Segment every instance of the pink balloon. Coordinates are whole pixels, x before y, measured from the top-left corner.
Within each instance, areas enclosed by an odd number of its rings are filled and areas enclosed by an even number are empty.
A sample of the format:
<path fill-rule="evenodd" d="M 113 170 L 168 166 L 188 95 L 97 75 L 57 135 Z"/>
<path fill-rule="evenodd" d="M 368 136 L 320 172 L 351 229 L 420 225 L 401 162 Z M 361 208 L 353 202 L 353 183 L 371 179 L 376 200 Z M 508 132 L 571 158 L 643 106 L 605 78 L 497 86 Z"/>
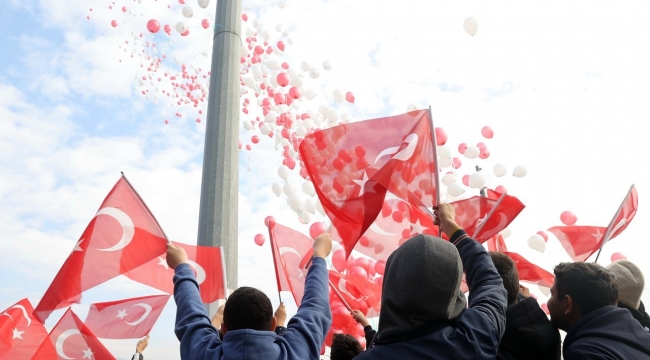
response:
<path fill-rule="evenodd" d="M 122 7 L 121 11 L 122 9 L 122 12 L 127 12 L 127 8 L 126 7 Z"/>
<path fill-rule="evenodd" d="M 366 281 L 367 279 L 367 272 L 364 268 L 355 265 L 351 268 L 350 268 L 348 273 L 350 278 L 356 283 L 362 283 Z"/>
<path fill-rule="evenodd" d="M 295 87 L 291 87 L 289 91 L 289 96 L 293 99 L 299 99 L 301 96 L 302 95 L 299 88 L 294 86 Z"/>
<path fill-rule="evenodd" d="M 281 64 L 281 67 L 286 70 L 287 69 L 289 69 L 289 64 L 286 62 L 285 62 Z"/>
<path fill-rule="evenodd" d="M 488 147 L 482 147 L 484 148 L 480 148 L 479 158 L 482 159 L 487 159 L 490 155 L 490 151 L 486 148 Z"/>
<path fill-rule="evenodd" d="M 251 141 L 254 145 L 255 144 L 259 143 L 260 139 L 259 136 L 255 135 L 253 135 L 251 139 Z"/>
<path fill-rule="evenodd" d="M 469 186 L 469 180 L 470 176 L 468 175 L 464 175 L 462 178 L 462 182 L 465 186 Z"/>
<path fill-rule="evenodd" d="M 160 29 L 160 24 L 157 20 L 153 19 L 152 19 L 147 22 L 147 29 L 152 33 L 157 33 Z"/>
<path fill-rule="evenodd" d="M 619 252 L 616 252 L 611 255 L 611 261 L 614 262 L 620 260 L 627 260 L 627 257 L 623 254 Z"/>
<path fill-rule="evenodd" d="M 169 35 L 171 34 L 171 30 L 172 30 L 171 26 L 167 24 L 168 25 L 164 25 L 163 30 Z"/>
<path fill-rule="evenodd" d="M 507 190 L 504 186 L 500 185 L 495 188 L 495 192 L 497 192 L 502 194 L 507 192 Z"/>
<path fill-rule="evenodd" d="M 276 78 L 278 84 L 283 87 L 287 86 L 289 84 L 290 80 L 289 76 L 286 73 L 282 72 L 278 74 Z"/>
<path fill-rule="evenodd" d="M 538 231 L 537 234 L 541 236 L 544 240 L 546 243 L 548 240 L 548 235 L 543 231 Z"/>
<path fill-rule="evenodd" d="M 118 22 L 116 20 L 112 20 L 111 23 L 112 27 L 116 27 L 118 26 Z"/>
<path fill-rule="evenodd" d="M 336 250 L 332 255 L 332 263 L 335 269 L 339 272 L 343 272 L 346 268 L 346 261 L 345 254 L 344 250 Z"/>
<path fill-rule="evenodd" d="M 247 14 L 243 13 L 245 14 L 242 14 L 242 20 L 246 22 L 248 19 L 248 18 Z"/>
<path fill-rule="evenodd" d="M 380 260 L 375 263 L 375 269 L 378 274 L 383 275 L 384 275 L 385 267 L 385 262 L 384 260 Z"/>
<path fill-rule="evenodd" d="M 440 146 L 444 145 L 447 141 L 448 137 L 444 129 L 439 127 L 436 127 L 435 129 L 436 141 L 438 146 Z"/>
<path fill-rule="evenodd" d="M 494 134 L 493 135 L 493 130 L 488 126 L 484 126 L 481 131 L 482 136 L 488 139 L 492 139 Z"/>
<path fill-rule="evenodd" d="M 185 32 L 181 33 L 181 36 L 185 36 L 189 35 L 190 31 L 190 30 L 188 27 Z"/>
<path fill-rule="evenodd" d="M 577 216 L 573 213 L 570 211 L 565 211 L 560 215 L 560 219 L 562 223 L 568 226 L 573 225 L 575 224 L 577 220 Z"/>
<path fill-rule="evenodd" d="M 468 147 L 466 143 L 462 143 L 458 146 L 458 150 L 460 154 L 464 154 L 467 148 Z"/>
<path fill-rule="evenodd" d="M 255 46 L 254 51 L 254 53 L 260 55 L 264 53 L 264 49 L 263 47 L 258 45 L 259 46 Z"/>
<path fill-rule="evenodd" d="M 202 27 L 205 29 L 209 28 L 210 26 L 210 21 L 207 19 L 203 19 L 201 22 Z"/>
<path fill-rule="evenodd" d="M 456 170 L 462 166 L 462 162 L 458 157 L 454 157 L 453 160 L 453 165 Z"/>
<path fill-rule="evenodd" d="M 275 220 L 273 216 L 267 216 L 264 221 L 264 224 L 267 226 L 271 225 L 270 224 L 275 222 Z"/>
<path fill-rule="evenodd" d="M 282 51 L 284 51 L 285 47 L 285 45 L 282 41 L 278 41 L 277 46 L 278 49 Z"/>
<path fill-rule="evenodd" d="M 257 246 L 262 246 L 264 244 L 265 240 L 265 239 L 264 235 L 260 234 L 256 234 L 254 238 L 255 244 L 259 245 Z"/>
<path fill-rule="evenodd" d="M 486 144 L 482 142 L 478 142 L 480 143 L 477 143 L 476 147 L 479 149 L 487 148 Z"/>
<path fill-rule="evenodd" d="M 351 92 L 347 92 L 345 95 L 345 99 L 350 103 L 354 103 L 355 101 L 355 97 L 353 93 Z"/>
<path fill-rule="evenodd" d="M 326 232 L 327 230 L 325 224 L 322 222 L 316 222 L 311 225 L 309 230 L 310 236 L 311 238 L 315 240 L 318 236 Z"/>
<path fill-rule="evenodd" d="M 355 265 L 360 267 L 367 271 L 369 270 L 369 263 L 370 263 L 368 259 L 363 257 L 362 257 L 355 259 Z"/>

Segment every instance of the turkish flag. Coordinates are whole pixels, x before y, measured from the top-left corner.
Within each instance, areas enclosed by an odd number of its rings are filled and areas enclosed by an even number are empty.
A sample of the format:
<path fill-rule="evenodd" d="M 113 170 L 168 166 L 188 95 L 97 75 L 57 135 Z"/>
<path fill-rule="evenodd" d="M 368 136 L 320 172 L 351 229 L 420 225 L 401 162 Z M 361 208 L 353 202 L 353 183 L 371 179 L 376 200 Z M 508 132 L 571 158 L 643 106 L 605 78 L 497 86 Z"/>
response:
<path fill-rule="evenodd" d="M 66 312 L 52 330 L 49 335 L 40 346 L 32 359 L 35 360 L 49 360 L 53 359 L 66 360 L 75 359 L 106 360 L 115 359 L 91 331 L 77 316 L 69 307 Z"/>
<path fill-rule="evenodd" d="M 638 208 L 638 197 L 637 190 L 633 184 L 609 226 L 609 235 L 604 241 L 604 243 L 614 238 L 624 231 L 635 216 Z"/>
<path fill-rule="evenodd" d="M 526 206 L 513 196 L 502 194 L 503 199 L 497 207 L 498 199 L 478 196 L 450 203 L 455 207 L 456 222 L 471 236 L 477 241 L 481 243 L 496 235 L 507 227 L 519 214 Z M 487 221 L 478 234 L 474 235 L 483 221 Z M 487 220 L 486 217 L 494 207 L 495 209 L 491 216 Z"/>
<path fill-rule="evenodd" d="M 313 247 L 313 240 L 305 235 L 288 227 L 276 223 L 272 220 L 269 224 L 269 232 L 274 261 L 278 291 L 291 291 L 293 295 L 296 305 L 300 306 L 304 291 L 305 280 L 308 270 L 304 266 L 300 266 L 302 261 Z"/>
<path fill-rule="evenodd" d="M 508 251 L 503 236 L 500 234 L 498 234 L 487 240 L 488 250 L 488 251 L 499 252 L 506 252 Z"/>
<path fill-rule="evenodd" d="M 0 313 L 0 360 L 27 359 L 31 359 L 33 355 L 48 335 L 47 331 L 41 322 L 37 319 L 32 317 L 33 309 L 27 297 Z"/>
<path fill-rule="evenodd" d="M 589 226 L 558 226 L 547 229 L 554 234 L 563 246 L 570 257 L 576 262 L 584 262 L 594 253 L 599 250 L 605 235 L 607 228 L 603 227 Z"/>
<path fill-rule="evenodd" d="M 220 299 L 226 299 L 226 288 L 225 269 L 221 247 L 199 246 L 190 245 L 176 242 L 171 242 L 185 249 L 188 256 L 188 261 L 190 265 L 194 270 L 199 287 L 202 300 L 205 303 L 211 303 Z M 133 280 L 160 290 L 169 294 L 173 294 L 174 288 L 173 280 L 174 270 L 169 268 L 166 262 L 166 253 L 159 256 L 139 267 L 127 272 L 124 275 Z"/>
<path fill-rule="evenodd" d="M 302 161 L 325 211 L 339 234 L 348 256 L 359 239 L 373 223 L 381 211 L 387 191 L 413 204 L 421 204 L 430 208 L 437 204 L 436 188 L 437 184 L 438 168 L 428 110 L 417 110 L 406 114 L 346 124 L 319 131 L 309 135 L 302 141 L 299 148 Z"/>
<path fill-rule="evenodd" d="M 112 189 L 89 224 L 35 309 L 35 315 L 44 322 L 53 311 L 79 302 L 81 293 L 137 267 L 166 252 L 166 237 L 159 225 L 142 200 L 123 176 Z"/>
<path fill-rule="evenodd" d="M 131 339 L 144 337 L 149 333 L 163 310 L 170 296 L 171 295 L 155 295 L 108 302 L 91 304 L 89 312 L 85 322 L 86 326 L 99 338 L 114 339 Z"/>
<path fill-rule="evenodd" d="M 510 257 L 515 262 L 519 275 L 519 280 L 530 282 L 542 286 L 550 288 L 553 284 L 554 280 L 554 275 L 540 267 L 532 263 L 519 254 L 517 253 L 504 251 L 503 253 Z"/>

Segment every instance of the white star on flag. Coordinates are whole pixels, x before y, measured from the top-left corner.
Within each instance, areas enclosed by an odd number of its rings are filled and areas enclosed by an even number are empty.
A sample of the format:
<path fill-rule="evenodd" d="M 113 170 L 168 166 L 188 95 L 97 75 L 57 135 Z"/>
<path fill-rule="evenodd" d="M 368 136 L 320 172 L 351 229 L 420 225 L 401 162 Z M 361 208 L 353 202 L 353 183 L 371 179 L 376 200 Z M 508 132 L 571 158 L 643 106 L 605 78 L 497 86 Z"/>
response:
<path fill-rule="evenodd" d="M 410 223 L 412 231 L 418 234 L 423 234 L 425 230 L 427 230 L 429 229 L 421 225 L 420 220 L 421 219 L 417 219 L 416 222 L 417 223 Z"/>
<path fill-rule="evenodd" d="M 367 172 L 364 171 L 363 179 L 359 180 L 353 180 L 360 188 L 359 196 L 362 196 L 364 193 L 365 184 L 369 181 L 369 179 L 367 175 Z"/>
<path fill-rule="evenodd" d="M 159 261 L 158 265 L 164 266 L 165 268 L 165 270 L 169 270 L 169 267 L 167 263 L 166 264 L 166 260 L 159 256 L 159 258 L 158 256 Z"/>
<path fill-rule="evenodd" d="M 595 241 L 599 241 L 602 235 L 603 235 L 598 228 L 597 230 L 596 228 L 596 232 L 595 234 L 591 234 L 591 236 L 592 236 L 597 240 Z"/>
<path fill-rule="evenodd" d="M 126 315 L 127 317 L 126 309 L 122 310 L 118 310 L 118 315 L 115 317 L 120 317 L 118 318 L 123 319 Z"/>
<path fill-rule="evenodd" d="M 92 360 L 93 354 L 93 353 L 90 348 L 86 350 L 82 350 L 84 354 L 83 358 L 81 359 L 90 359 Z"/>
<path fill-rule="evenodd" d="M 17 339 L 15 338 L 22 339 L 22 334 L 26 331 L 18 331 L 17 328 L 14 328 L 13 330 L 13 334 L 12 339 Z"/>
<path fill-rule="evenodd" d="M 80 244 L 86 239 L 82 239 L 78 241 L 75 246 L 73 250 L 73 252 L 76 251 L 83 251 L 83 250 L 80 246 Z"/>

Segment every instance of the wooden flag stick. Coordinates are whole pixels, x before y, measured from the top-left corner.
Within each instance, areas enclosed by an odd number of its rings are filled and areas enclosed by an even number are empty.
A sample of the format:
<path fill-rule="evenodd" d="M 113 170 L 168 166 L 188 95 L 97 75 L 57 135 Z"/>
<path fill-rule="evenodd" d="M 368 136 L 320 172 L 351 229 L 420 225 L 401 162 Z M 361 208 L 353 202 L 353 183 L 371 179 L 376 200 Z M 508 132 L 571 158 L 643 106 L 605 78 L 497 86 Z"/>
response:
<path fill-rule="evenodd" d="M 337 288 L 334 286 L 330 279 L 328 279 L 329 284 L 330 286 L 342 302 L 347 309 L 348 309 L 351 313 L 352 309 L 348 303 L 344 298 Z"/>

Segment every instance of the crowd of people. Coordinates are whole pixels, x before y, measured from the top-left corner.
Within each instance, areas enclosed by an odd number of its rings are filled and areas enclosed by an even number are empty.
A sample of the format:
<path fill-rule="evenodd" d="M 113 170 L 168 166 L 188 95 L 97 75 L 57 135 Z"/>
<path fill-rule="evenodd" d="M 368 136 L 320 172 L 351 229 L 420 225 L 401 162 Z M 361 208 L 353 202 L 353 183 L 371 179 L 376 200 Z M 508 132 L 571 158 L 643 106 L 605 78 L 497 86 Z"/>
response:
<path fill-rule="evenodd" d="M 335 334 L 330 353 L 331 360 L 364 359 L 559 359 L 650 359 L 650 320 L 640 299 L 644 286 L 643 274 L 633 263 L 622 259 L 605 268 L 595 263 L 560 263 L 554 268 L 555 278 L 547 305 L 551 320 L 520 283 L 516 267 L 512 259 L 500 253 L 490 252 L 467 235 L 455 221 L 454 207 L 443 203 L 435 211 L 436 221 L 450 241 L 427 235 L 415 235 L 392 253 L 386 264 L 379 321 L 376 332 L 361 311 L 352 311 L 352 315 L 365 329 L 366 349 L 351 335 Z M 283 304 L 274 312 L 269 298 L 256 288 L 242 287 L 233 292 L 211 320 L 201 300 L 198 285 L 183 248 L 168 244 L 167 263 L 174 271 L 174 296 L 177 306 L 175 333 L 180 342 L 181 359 L 318 359 L 332 321 L 329 304 L 328 271 L 325 259 L 331 252 L 332 240 L 325 232 L 314 241 L 312 262 L 305 280 L 304 298 L 297 312 L 285 326 L 286 314 Z M 464 272 L 469 290 L 468 298 L 460 289 Z M 559 330 L 567 333 L 562 343 Z"/>

